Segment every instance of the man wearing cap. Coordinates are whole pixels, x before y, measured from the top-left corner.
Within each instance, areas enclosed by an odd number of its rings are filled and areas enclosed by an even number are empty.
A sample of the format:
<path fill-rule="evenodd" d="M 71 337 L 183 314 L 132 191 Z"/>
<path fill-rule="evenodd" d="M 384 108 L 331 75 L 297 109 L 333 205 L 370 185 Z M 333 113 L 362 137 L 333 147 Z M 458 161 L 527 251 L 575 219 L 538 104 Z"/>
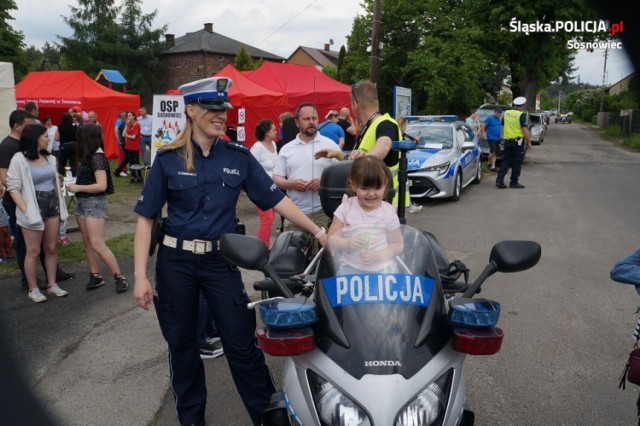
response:
<path fill-rule="evenodd" d="M 523 111 L 526 103 L 526 98 L 521 96 L 514 99 L 513 103 L 514 109 L 505 111 L 502 122 L 502 135 L 504 141 L 502 151 L 500 168 L 496 180 L 496 187 L 503 189 L 508 187 L 504 183 L 504 179 L 511 166 L 510 188 L 522 189 L 525 186 L 519 183 L 519 178 L 526 148 L 531 148 L 531 144 L 530 135 L 528 127 L 528 115 Z"/>
<path fill-rule="evenodd" d="M 327 241 L 326 231 L 315 225 L 278 188 L 246 147 L 238 143 L 222 141 L 228 109 L 232 108 L 228 100 L 228 89 L 232 83 L 230 79 L 213 77 L 182 85 L 179 89 L 184 98 L 186 124 L 175 140 L 159 151 L 134 210 L 138 215 L 134 244 L 135 279 L 134 296 L 138 305 L 146 311 L 153 302 L 162 333 L 168 344 L 170 354 L 171 382 L 180 424 L 204 425 L 206 398 L 205 372 L 196 340 L 199 293 L 203 295 L 213 316 L 235 384 L 253 423 L 260 424 L 262 414 L 275 390 L 263 353 L 255 345 L 256 312 L 246 308 L 249 301 L 238 269 L 229 264 L 218 251 L 218 241 L 222 235 L 236 232 L 236 205 L 242 189 L 250 200 L 263 210 L 271 208 L 314 235 L 324 246 Z M 162 210 L 166 202 L 168 214 L 162 225 L 163 236 L 157 253 L 155 292 L 146 274 L 154 219 Z"/>
<path fill-rule="evenodd" d="M 486 140 L 489 146 L 489 153 L 487 162 L 488 164 L 489 171 L 494 172 L 496 171 L 495 167 L 496 159 L 496 150 L 501 141 L 501 123 L 502 121 L 501 116 L 503 111 L 501 107 L 496 107 L 494 110 L 494 114 L 486 118 L 484 122 L 480 124 L 481 137 Z"/>
<path fill-rule="evenodd" d="M 326 121 L 325 121 L 318 126 L 318 132 L 322 135 L 330 139 L 336 143 L 342 149 L 345 143 L 345 134 L 343 129 L 338 124 L 338 115 L 339 113 L 335 110 L 330 110 L 325 117 Z"/>

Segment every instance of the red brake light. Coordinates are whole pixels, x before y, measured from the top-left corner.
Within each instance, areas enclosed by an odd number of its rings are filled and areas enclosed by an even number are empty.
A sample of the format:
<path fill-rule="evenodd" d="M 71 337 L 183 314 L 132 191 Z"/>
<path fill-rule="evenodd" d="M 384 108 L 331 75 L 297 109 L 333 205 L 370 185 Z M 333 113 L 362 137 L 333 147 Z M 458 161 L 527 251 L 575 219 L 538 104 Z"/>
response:
<path fill-rule="evenodd" d="M 274 329 L 267 327 L 255 330 L 258 338 L 260 348 L 266 353 L 273 356 L 291 356 L 298 355 L 312 351 L 315 347 L 313 331 L 308 327 L 297 329 Z"/>
<path fill-rule="evenodd" d="M 497 353 L 500 349 L 503 338 L 503 330 L 497 326 L 490 328 L 469 329 L 457 328 L 454 329 L 454 334 L 453 347 L 456 351 L 473 355 L 491 355 Z"/>

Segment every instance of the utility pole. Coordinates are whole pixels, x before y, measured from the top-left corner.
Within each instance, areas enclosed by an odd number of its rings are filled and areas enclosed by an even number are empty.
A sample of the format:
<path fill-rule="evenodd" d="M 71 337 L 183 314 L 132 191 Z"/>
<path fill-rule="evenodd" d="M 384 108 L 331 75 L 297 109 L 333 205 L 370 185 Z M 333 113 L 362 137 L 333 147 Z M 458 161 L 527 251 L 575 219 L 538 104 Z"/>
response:
<path fill-rule="evenodd" d="M 602 89 L 600 107 L 600 112 L 604 112 L 604 103 L 606 78 L 606 69 L 608 53 L 608 48 L 605 49 L 604 59 L 603 76 Z"/>
<path fill-rule="evenodd" d="M 562 91 L 559 91 L 558 94 L 558 106 L 557 115 L 559 116 L 561 111 L 560 109 L 561 105 L 561 101 Z"/>
<path fill-rule="evenodd" d="M 374 12 L 372 26 L 371 56 L 371 62 L 370 79 L 373 83 L 377 83 L 378 65 L 379 42 L 379 38 L 381 15 L 381 9 L 380 0 L 374 0 Z"/>

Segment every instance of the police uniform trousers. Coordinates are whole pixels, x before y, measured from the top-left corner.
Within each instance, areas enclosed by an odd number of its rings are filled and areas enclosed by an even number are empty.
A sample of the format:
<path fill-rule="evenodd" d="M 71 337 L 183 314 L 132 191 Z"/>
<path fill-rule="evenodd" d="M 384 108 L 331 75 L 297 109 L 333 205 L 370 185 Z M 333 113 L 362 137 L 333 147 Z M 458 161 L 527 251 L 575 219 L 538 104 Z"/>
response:
<path fill-rule="evenodd" d="M 525 142 L 522 138 L 519 145 L 517 139 L 505 139 L 501 147 L 500 167 L 496 181 L 497 184 L 504 184 L 504 179 L 510 167 L 511 167 L 510 184 L 513 185 L 518 183 L 521 170 L 521 166 L 525 156 Z"/>
<path fill-rule="evenodd" d="M 161 245 L 158 253 L 156 267 L 156 294 L 154 301 L 157 315 L 162 333 L 168 344 L 172 386 L 176 400 L 176 407 L 181 424 L 200 424 L 204 419 L 206 400 L 205 368 L 200 357 L 196 336 L 199 294 L 201 290 L 211 310 L 235 384 L 254 424 L 260 424 L 262 414 L 267 407 L 275 388 L 263 354 L 255 345 L 255 334 L 256 322 L 255 311 L 247 309 L 246 305 L 250 301 L 244 289 L 240 272 L 225 261 L 217 250 L 215 241 L 213 251 L 202 255 Z"/>

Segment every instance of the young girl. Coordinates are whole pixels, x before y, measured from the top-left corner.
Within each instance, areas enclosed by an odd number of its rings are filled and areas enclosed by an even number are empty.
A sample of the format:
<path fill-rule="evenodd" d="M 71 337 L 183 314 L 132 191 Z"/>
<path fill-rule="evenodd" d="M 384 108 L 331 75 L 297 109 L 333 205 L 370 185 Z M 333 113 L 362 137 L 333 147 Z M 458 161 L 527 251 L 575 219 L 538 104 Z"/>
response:
<path fill-rule="evenodd" d="M 60 220 L 67 220 L 67 211 L 61 191 L 56 170 L 56 159 L 47 150 L 49 139 L 46 127 L 40 124 L 29 124 L 24 129 L 21 138 L 21 145 L 25 150 L 14 155 L 9 166 L 7 187 L 16 205 L 16 223 L 21 227 L 26 247 L 26 256 L 24 262 L 24 270 L 29 289 L 28 298 L 37 303 L 46 301 L 47 297 L 42 294 L 37 285 L 37 261 L 42 246 L 45 252 L 45 266 L 48 284 L 46 293 L 59 297 L 67 296 L 67 292 L 55 283 L 57 263 L 56 247 Z"/>
<path fill-rule="evenodd" d="M 342 203 L 335 211 L 333 221 L 329 230 L 329 247 L 334 251 L 342 252 L 342 257 L 346 267 L 361 271 L 382 271 L 391 259 L 403 250 L 403 242 L 400 230 L 400 224 L 395 208 L 385 200 L 392 181 L 389 170 L 383 161 L 373 156 L 358 157 L 353 163 L 347 183 L 349 190 L 356 195 L 351 197 L 344 196 Z"/>
<path fill-rule="evenodd" d="M 89 282 L 85 285 L 88 291 L 106 284 L 101 276 L 98 262 L 100 258 L 107 265 L 114 277 L 117 293 L 125 292 L 128 287 L 128 283 L 121 273 L 116 259 L 112 252 L 105 243 L 104 233 L 107 214 L 107 204 L 106 195 L 113 193 L 113 187 L 109 165 L 102 148 L 103 139 L 101 128 L 94 124 L 84 124 L 78 132 L 77 139 L 77 152 L 78 172 L 76 183 L 67 185 L 69 191 L 74 192 L 77 200 L 76 219 L 81 232 L 90 268 Z"/>

